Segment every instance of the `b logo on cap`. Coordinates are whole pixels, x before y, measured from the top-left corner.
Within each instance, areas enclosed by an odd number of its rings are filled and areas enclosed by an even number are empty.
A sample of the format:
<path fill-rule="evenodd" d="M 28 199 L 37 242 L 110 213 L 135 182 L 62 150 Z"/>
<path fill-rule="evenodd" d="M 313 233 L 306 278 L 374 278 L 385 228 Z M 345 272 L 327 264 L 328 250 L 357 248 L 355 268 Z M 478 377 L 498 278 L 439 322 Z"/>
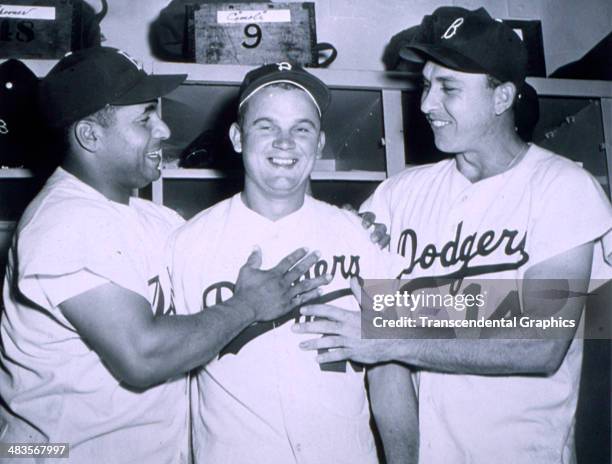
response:
<path fill-rule="evenodd" d="M 441 37 L 443 39 L 449 39 L 453 37 L 457 32 L 459 28 L 463 23 L 465 18 L 461 17 L 459 18 L 458 18 L 449 26 L 445 32 Z"/>
<path fill-rule="evenodd" d="M 282 63 L 277 63 L 279 72 L 280 71 L 287 71 L 292 70 L 292 67 L 290 63 L 284 62 L 280 62 Z"/>

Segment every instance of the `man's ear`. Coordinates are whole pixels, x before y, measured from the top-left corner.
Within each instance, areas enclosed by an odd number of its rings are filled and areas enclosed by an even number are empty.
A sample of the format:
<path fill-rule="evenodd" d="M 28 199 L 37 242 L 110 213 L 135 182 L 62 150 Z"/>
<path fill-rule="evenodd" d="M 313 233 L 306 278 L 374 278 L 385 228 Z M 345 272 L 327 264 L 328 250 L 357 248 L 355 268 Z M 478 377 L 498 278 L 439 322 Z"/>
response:
<path fill-rule="evenodd" d="M 500 115 L 502 114 L 512 107 L 517 93 L 516 87 L 513 83 L 509 82 L 505 82 L 497 86 L 494 90 L 494 94 L 495 114 Z"/>
<path fill-rule="evenodd" d="M 101 134 L 99 125 L 92 121 L 84 119 L 86 120 L 80 120 L 75 123 L 72 129 L 72 133 L 79 146 L 85 150 L 91 152 L 95 152 L 99 147 Z"/>
<path fill-rule="evenodd" d="M 322 153 L 325 145 L 326 139 L 325 133 L 324 131 L 320 131 L 318 144 L 317 148 L 317 152 L 316 159 L 320 159 L 322 157 Z"/>
<path fill-rule="evenodd" d="M 232 143 L 234 149 L 236 153 L 242 153 L 242 139 L 240 126 L 235 122 L 231 126 L 229 130 L 229 136 Z"/>

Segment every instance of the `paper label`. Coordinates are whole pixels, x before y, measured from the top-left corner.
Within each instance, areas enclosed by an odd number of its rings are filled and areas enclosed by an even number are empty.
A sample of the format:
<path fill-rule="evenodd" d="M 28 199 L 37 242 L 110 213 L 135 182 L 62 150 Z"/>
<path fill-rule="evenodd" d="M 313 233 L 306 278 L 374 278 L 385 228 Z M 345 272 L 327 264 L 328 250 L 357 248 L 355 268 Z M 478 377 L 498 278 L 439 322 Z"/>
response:
<path fill-rule="evenodd" d="M 235 10 L 217 11 L 217 23 L 222 24 L 253 23 L 272 23 L 291 22 L 291 11 L 288 9 L 279 10 L 272 9 L 268 10 Z"/>
<path fill-rule="evenodd" d="M 22 5 L 16 5 L 0 4 L 0 18 L 24 19 L 41 20 L 56 20 L 56 11 L 55 7 L 50 7 Z"/>

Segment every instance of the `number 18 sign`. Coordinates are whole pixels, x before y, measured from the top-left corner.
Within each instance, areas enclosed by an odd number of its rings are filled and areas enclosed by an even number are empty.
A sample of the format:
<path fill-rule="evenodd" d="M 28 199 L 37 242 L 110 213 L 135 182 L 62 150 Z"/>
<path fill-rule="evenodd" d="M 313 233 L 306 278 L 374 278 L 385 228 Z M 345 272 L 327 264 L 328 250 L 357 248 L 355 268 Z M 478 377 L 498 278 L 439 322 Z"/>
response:
<path fill-rule="evenodd" d="M 315 55 L 316 35 L 314 3 L 212 3 L 187 6 L 187 13 L 191 52 L 196 63 L 219 64 L 241 64 L 256 65 L 284 61 L 290 61 L 304 65 L 314 65 L 318 56 Z"/>

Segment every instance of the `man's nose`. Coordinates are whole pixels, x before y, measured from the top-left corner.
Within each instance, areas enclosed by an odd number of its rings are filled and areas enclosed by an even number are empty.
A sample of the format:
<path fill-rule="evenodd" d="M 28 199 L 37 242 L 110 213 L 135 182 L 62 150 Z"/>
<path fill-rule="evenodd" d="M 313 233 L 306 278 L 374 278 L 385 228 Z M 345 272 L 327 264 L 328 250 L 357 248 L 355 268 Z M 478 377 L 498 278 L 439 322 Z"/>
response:
<path fill-rule="evenodd" d="M 295 142 L 290 132 L 288 131 L 279 131 L 276 136 L 273 143 L 274 147 L 279 149 L 286 150 L 291 149 L 295 147 Z"/>
<path fill-rule="evenodd" d="M 423 113 L 426 114 L 430 112 L 435 109 L 438 104 L 438 97 L 436 92 L 430 88 L 424 88 L 421 95 L 421 103 L 420 108 Z"/>
<path fill-rule="evenodd" d="M 171 134 L 171 130 L 163 120 L 158 116 L 154 116 L 155 119 L 152 133 L 154 137 L 161 140 L 165 140 L 169 138 Z"/>

